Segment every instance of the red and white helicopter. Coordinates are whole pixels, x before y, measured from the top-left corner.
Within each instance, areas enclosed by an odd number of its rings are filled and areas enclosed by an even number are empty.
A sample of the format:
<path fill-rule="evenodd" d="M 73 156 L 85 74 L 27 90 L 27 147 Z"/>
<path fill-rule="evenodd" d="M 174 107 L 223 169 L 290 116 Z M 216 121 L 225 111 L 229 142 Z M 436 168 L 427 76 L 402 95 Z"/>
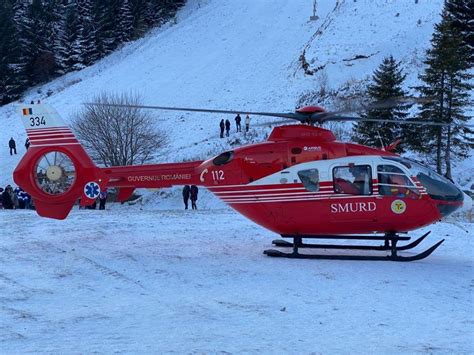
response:
<path fill-rule="evenodd" d="M 83 206 L 92 204 L 104 188 L 119 188 L 118 199 L 125 202 L 136 188 L 166 188 L 178 185 L 199 185 L 205 187 L 237 211 L 258 224 L 286 238 L 293 238 L 293 243 L 281 239 L 272 242 L 278 247 L 292 247 L 292 253 L 266 249 L 265 254 L 276 257 L 330 259 L 412 261 L 427 257 L 441 244 L 443 239 L 419 254 L 403 256 L 397 252 L 416 247 L 430 232 L 411 243 L 399 247 L 398 242 L 411 239 L 403 233 L 434 223 L 463 206 L 463 192 L 449 180 L 417 162 L 405 159 L 389 151 L 351 143 L 338 142 L 332 132 L 322 128 L 304 124 L 279 126 L 275 127 L 266 141 L 237 148 L 204 161 L 136 166 L 106 167 L 96 166 L 69 128 L 53 108 L 44 104 L 21 106 L 21 116 L 31 145 L 14 172 L 14 181 L 33 197 L 38 215 L 58 219 L 65 219 L 79 198 Z M 304 107 L 293 113 L 277 113 L 198 109 L 151 106 L 135 106 L 138 108 L 269 116 L 298 120 L 302 123 L 323 123 L 327 121 L 347 121 L 361 118 L 343 116 L 340 112 L 330 113 L 317 106 Z M 302 241 L 310 238 L 351 240 L 384 241 L 383 245 L 309 244 Z M 302 248 L 375 250 L 383 253 L 345 254 L 308 254 L 298 252 Z"/>

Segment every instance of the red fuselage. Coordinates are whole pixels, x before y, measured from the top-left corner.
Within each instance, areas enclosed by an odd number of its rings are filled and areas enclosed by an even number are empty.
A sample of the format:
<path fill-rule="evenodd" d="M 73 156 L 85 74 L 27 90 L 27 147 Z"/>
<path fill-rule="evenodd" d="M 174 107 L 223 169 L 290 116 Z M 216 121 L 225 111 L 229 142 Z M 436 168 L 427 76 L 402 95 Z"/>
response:
<path fill-rule="evenodd" d="M 120 189 L 119 198 L 125 201 L 136 188 L 162 188 L 180 185 L 193 184 L 206 187 L 233 208 L 255 222 L 279 234 L 292 235 L 316 235 L 384 232 L 405 232 L 433 223 L 462 205 L 462 195 L 456 187 L 434 173 L 416 165 L 416 172 L 408 162 L 398 158 L 396 154 L 355 144 L 338 142 L 329 130 L 303 125 L 275 127 L 267 141 L 237 148 L 205 161 L 137 166 L 101 168 L 96 167 L 76 140 L 68 141 L 68 145 L 54 144 L 32 145 L 14 173 L 15 181 L 33 196 L 39 215 L 60 219 L 65 218 L 79 197 L 84 205 L 92 200 L 86 196 L 86 185 L 95 181 L 100 188 L 115 187 Z M 75 171 L 75 181 L 62 194 L 50 194 L 38 181 L 37 171 L 41 157 L 58 151 L 69 157 Z M 48 136 L 48 131 L 34 130 L 31 135 L 41 136 L 49 142 L 56 139 Z M 50 169 L 50 175 L 59 169 Z"/>

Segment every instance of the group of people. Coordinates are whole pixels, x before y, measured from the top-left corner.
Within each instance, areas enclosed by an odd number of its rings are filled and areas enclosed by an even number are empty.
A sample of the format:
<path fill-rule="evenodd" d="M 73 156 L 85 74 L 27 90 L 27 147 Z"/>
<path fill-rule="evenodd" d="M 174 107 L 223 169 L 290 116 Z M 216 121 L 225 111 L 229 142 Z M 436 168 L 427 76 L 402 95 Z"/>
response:
<path fill-rule="evenodd" d="M 222 119 L 219 124 L 220 128 L 220 138 L 224 138 L 224 130 L 226 135 L 228 138 L 229 136 L 231 126 L 231 122 L 227 118 L 226 120 Z M 242 120 L 240 114 L 236 114 L 238 115 L 235 118 L 236 128 L 237 132 L 242 132 L 241 123 Z M 245 120 L 245 128 L 246 132 L 248 132 L 250 127 L 250 117 L 247 113 Z"/>
<path fill-rule="evenodd" d="M 107 199 L 108 192 L 107 187 L 105 190 L 101 191 L 97 199 L 90 205 L 85 207 L 85 209 L 97 209 L 97 200 L 99 203 L 99 210 L 105 210 L 106 203 Z"/>
<path fill-rule="evenodd" d="M 7 185 L 4 189 L 0 187 L 0 209 L 34 209 L 33 201 L 30 195 L 21 188 L 17 186 L 14 190 L 11 185 Z"/>
<path fill-rule="evenodd" d="M 185 209 L 189 209 L 188 208 L 189 199 L 191 199 L 192 209 L 197 211 L 197 207 L 196 202 L 198 198 L 198 187 L 195 185 L 185 185 L 182 192 Z"/>
<path fill-rule="evenodd" d="M 11 139 L 10 138 L 9 143 L 10 155 L 17 154 L 16 143 L 12 136 Z M 30 142 L 29 138 L 27 138 L 24 145 L 27 151 L 30 146 Z"/>

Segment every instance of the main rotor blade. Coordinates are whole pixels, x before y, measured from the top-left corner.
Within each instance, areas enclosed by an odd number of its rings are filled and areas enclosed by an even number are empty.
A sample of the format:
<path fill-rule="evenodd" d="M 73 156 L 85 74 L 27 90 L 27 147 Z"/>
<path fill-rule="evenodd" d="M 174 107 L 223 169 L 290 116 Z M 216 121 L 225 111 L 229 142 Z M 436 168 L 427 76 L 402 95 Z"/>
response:
<path fill-rule="evenodd" d="M 344 109 L 336 111 L 316 113 L 311 116 L 311 120 L 317 121 L 335 116 L 342 114 L 351 113 L 364 112 L 372 110 L 377 110 L 384 109 L 395 108 L 401 104 L 410 104 L 423 103 L 428 102 L 432 100 L 431 98 L 423 98 L 408 96 L 400 96 L 386 99 L 381 101 L 377 101 L 367 104 L 368 105 L 359 104 L 352 108 Z"/>
<path fill-rule="evenodd" d="M 384 123 L 403 124 L 417 124 L 422 125 L 443 126 L 449 126 L 449 123 L 443 123 L 427 121 L 407 120 L 402 120 L 404 121 L 399 120 L 377 119 L 366 119 L 357 117 L 343 116 L 332 117 L 323 119 L 322 122 L 333 121 L 345 121 L 368 122 L 380 122 Z"/>
<path fill-rule="evenodd" d="M 119 107 L 139 109 L 145 109 L 166 110 L 171 111 L 194 112 L 216 113 L 229 114 L 247 114 L 257 116 L 279 117 L 293 119 L 301 121 L 307 118 L 303 116 L 295 113 L 282 113 L 260 112 L 240 110 L 241 111 L 233 110 L 207 109 L 193 108 L 172 107 L 160 106 L 138 105 L 115 104 L 107 103 L 84 103 L 84 105 L 102 106 L 113 107 Z"/>
<path fill-rule="evenodd" d="M 264 123 L 260 123 L 252 125 L 255 126 L 260 127 L 269 126 L 288 125 L 292 125 L 295 124 L 294 122 L 287 119 L 285 120 L 271 121 Z"/>

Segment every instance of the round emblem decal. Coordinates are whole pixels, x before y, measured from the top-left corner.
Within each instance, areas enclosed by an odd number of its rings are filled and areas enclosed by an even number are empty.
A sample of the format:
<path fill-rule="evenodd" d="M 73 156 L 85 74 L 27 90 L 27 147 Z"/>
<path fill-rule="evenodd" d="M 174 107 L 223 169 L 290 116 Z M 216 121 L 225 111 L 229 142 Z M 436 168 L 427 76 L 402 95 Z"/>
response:
<path fill-rule="evenodd" d="M 88 199 L 94 199 L 98 197 L 100 193 L 100 189 L 99 185 L 95 182 L 89 182 L 85 185 L 84 189 L 84 193 Z"/>
<path fill-rule="evenodd" d="M 391 210 L 396 214 L 403 214 L 406 210 L 406 204 L 404 201 L 400 200 L 394 200 L 391 205 Z"/>

